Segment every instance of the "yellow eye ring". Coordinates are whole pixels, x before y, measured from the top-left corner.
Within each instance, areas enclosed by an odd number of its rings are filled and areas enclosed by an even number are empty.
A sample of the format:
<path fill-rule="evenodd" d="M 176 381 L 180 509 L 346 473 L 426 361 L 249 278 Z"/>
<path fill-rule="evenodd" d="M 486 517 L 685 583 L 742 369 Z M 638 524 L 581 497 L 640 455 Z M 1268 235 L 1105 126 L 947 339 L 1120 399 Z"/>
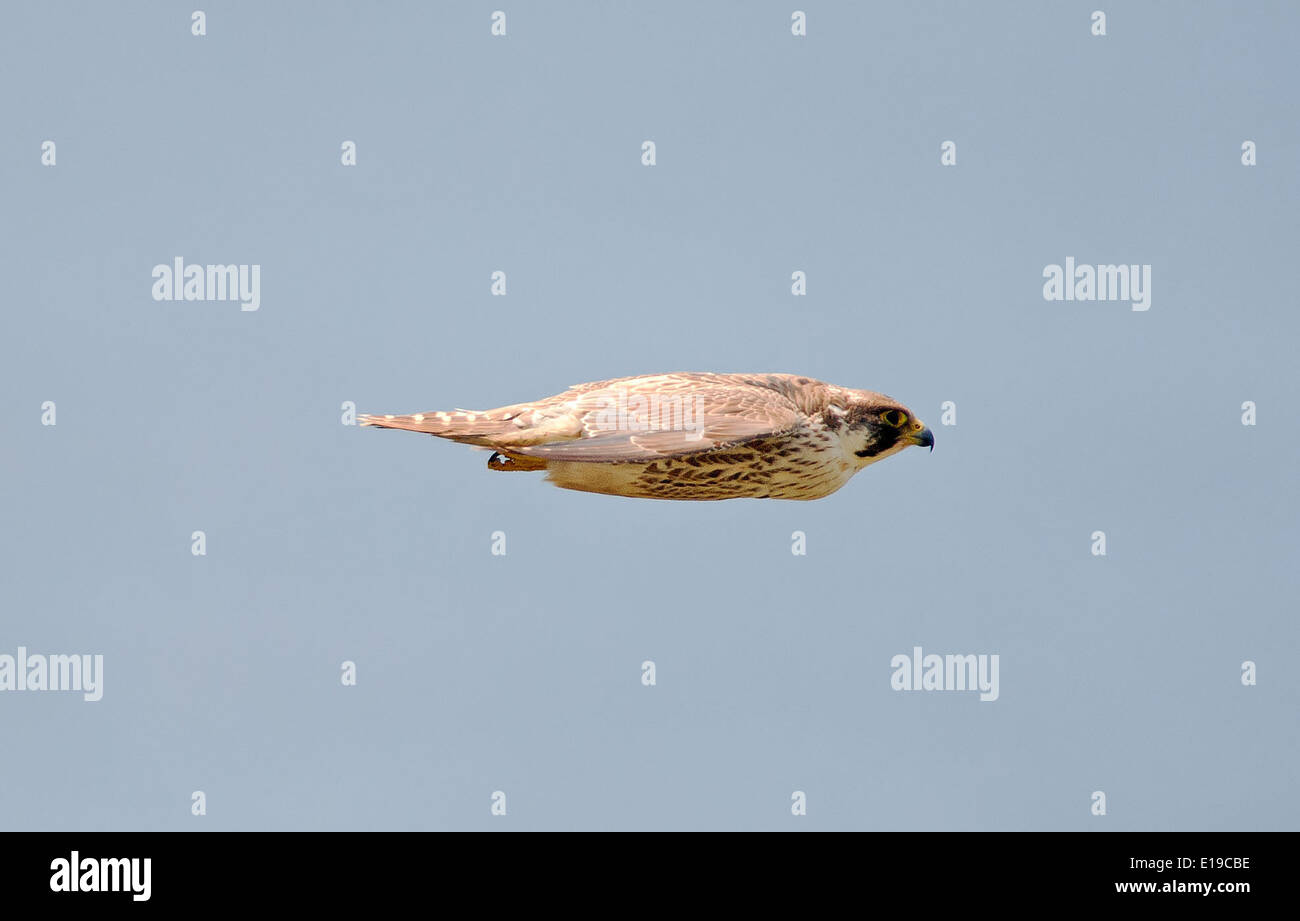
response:
<path fill-rule="evenodd" d="M 908 415 L 898 410 L 890 409 L 881 413 L 881 419 L 889 425 L 896 428 L 900 428 L 908 422 Z"/>

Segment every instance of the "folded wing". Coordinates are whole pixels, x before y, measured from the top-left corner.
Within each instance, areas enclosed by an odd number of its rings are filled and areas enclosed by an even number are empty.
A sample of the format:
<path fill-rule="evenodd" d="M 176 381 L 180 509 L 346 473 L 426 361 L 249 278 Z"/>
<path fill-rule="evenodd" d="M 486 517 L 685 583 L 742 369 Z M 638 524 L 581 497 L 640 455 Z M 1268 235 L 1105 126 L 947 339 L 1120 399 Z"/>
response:
<path fill-rule="evenodd" d="M 801 424 L 802 413 L 785 395 L 770 388 L 731 381 L 694 380 L 688 375 L 667 375 L 660 378 L 636 379 L 581 393 L 572 405 L 582 432 L 576 439 L 511 447 L 511 452 L 547 460 L 599 463 L 635 462 L 701 453 L 788 433 Z"/>

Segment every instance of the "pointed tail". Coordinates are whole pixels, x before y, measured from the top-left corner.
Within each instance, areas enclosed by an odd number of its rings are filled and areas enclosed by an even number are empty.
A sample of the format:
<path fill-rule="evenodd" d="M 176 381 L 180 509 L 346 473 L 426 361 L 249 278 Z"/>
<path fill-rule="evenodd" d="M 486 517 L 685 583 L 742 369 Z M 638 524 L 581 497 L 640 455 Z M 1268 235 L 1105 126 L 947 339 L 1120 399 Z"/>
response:
<path fill-rule="evenodd" d="M 359 425 L 402 430 L 428 434 L 472 445 L 491 446 L 495 444 L 498 436 L 518 430 L 511 420 L 514 416 L 504 414 L 499 411 L 477 412 L 457 410 L 449 412 L 430 412 L 405 415 L 380 414 L 364 414 L 358 416 Z"/>

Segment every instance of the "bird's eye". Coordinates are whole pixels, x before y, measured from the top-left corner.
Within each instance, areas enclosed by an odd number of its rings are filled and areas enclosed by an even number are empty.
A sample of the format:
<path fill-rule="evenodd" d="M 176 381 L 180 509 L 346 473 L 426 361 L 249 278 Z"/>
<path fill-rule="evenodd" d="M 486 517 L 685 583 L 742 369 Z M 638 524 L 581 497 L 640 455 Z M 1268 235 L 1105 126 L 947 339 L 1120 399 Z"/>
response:
<path fill-rule="evenodd" d="M 881 415 L 882 420 L 889 425 L 895 427 L 901 427 L 907 423 L 908 419 L 906 414 L 898 410 L 891 409 L 884 411 Z"/>

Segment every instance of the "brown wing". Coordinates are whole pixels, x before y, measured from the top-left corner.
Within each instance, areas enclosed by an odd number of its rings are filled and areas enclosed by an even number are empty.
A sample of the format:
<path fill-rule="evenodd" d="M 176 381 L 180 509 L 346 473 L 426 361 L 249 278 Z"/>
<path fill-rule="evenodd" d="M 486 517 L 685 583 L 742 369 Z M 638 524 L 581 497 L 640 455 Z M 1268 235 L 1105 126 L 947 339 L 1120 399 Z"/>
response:
<path fill-rule="evenodd" d="M 578 394 L 567 407 L 580 427 L 577 438 L 511 448 L 513 452 L 548 460 L 608 463 L 639 461 L 707 452 L 726 446 L 787 433 L 799 426 L 803 418 L 799 409 L 787 396 L 768 387 L 747 383 L 721 375 L 674 374 L 606 382 Z"/>

